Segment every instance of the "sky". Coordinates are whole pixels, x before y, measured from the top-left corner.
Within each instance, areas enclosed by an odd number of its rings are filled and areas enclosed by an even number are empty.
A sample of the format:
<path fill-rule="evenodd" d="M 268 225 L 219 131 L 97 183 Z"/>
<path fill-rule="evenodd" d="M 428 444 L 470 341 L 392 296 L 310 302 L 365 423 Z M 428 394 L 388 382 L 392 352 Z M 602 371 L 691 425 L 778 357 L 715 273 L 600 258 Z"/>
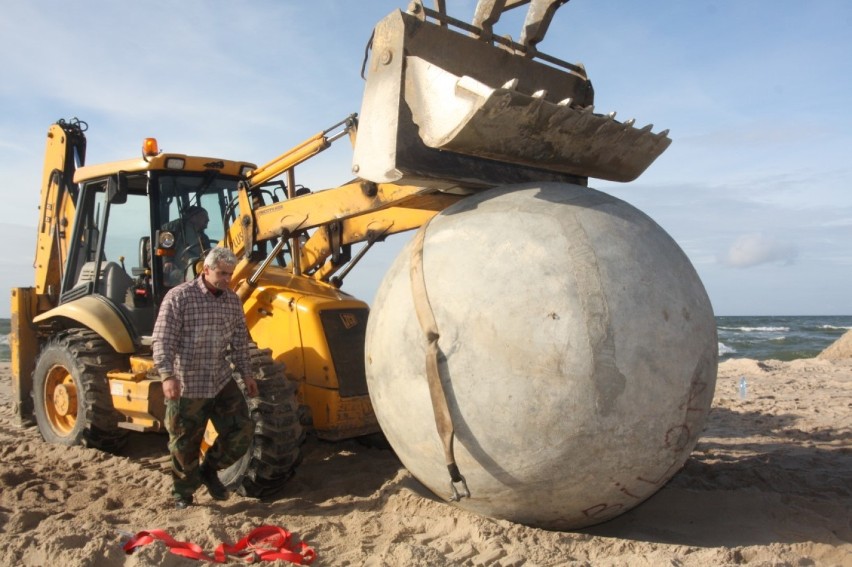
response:
<path fill-rule="evenodd" d="M 643 175 L 628 185 L 591 179 L 588 185 L 620 198 L 648 214 L 682 247 L 700 275 L 717 315 L 852 315 L 852 47 L 852 2 L 779 0 L 571 0 L 558 11 L 539 50 L 585 67 L 595 87 L 595 109 L 671 131 L 672 145 Z M 360 109 L 363 86 L 360 70 L 373 25 L 395 9 L 406 9 L 406 0 L 288 0 L 115 2 L 108 0 L 2 0 L 0 27 L 0 235 L 1 291 L 33 285 L 35 234 L 46 131 L 55 120 L 77 117 L 87 122 L 87 164 L 138 157 L 143 137 L 156 137 L 163 151 L 243 160 L 261 164 Z M 345 140 L 296 170 L 296 181 L 315 190 L 337 186 L 351 179 L 351 147 Z M 386 269 L 409 235 L 400 235 L 374 247 L 347 279 L 343 289 L 370 302 Z M 518 38 L 524 7 L 499 21 L 495 31 Z M 450 15 L 470 22 L 474 0 L 445 0 Z M 0 317 L 9 317 L 8 302 L 0 299 Z"/>

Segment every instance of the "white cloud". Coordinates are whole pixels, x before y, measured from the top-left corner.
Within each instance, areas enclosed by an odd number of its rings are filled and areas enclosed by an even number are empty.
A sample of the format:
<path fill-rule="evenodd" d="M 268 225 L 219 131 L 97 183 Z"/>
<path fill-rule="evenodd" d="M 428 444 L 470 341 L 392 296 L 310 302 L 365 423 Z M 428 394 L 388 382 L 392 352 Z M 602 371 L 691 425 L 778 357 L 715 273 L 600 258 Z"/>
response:
<path fill-rule="evenodd" d="M 793 264 L 798 254 L 798 250 L 794 245 L 760 234 L 748 234 L 738 237 L 725 254 L 719 258 L 720 263 L 734 268 L 747 268 L 769 263 L 781 263 L 787 265 Z"/>

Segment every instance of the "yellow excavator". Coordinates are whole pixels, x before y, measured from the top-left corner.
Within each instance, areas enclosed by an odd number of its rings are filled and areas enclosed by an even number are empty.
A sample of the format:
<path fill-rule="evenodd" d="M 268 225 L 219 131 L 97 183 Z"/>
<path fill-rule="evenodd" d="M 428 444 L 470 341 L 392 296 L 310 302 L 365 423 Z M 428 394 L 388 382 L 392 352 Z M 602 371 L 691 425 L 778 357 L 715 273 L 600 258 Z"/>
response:
<path fill-rule="evenodd" d="M 341 290 L 344 279 L 372 245 L 393 234 L 416 229 L 454 203 L 491 187 L 527 181 L 552 181 L 586 185 L 588 176 L 625 182 L 636 178 L 670 144 L 667 136 L 594 111 L 592 86 L 584 68 L 543 54 L 536 49 L 562 1 L 479 0 L 471 24 L 449 17 L 441 0 L 431 9 L 416 1 L 380 21 L 372 34 L 362 109 L 265 164 L 160 152 L 155 139 L 145 140 L 140 158 L 88 166 L 84 121 L 61 120 L 49 128 L 40 203 L 34 286 L 12 289 L 12 364 L 16 414 L 23 425 L 35 421 L 46 442 L 117 450 L 129 431 L 162 431 L 164 406 L 160 379 L 152 363 L 150 336 L 162 297 L 176 282 L 195 277 L 203 251 L 179 234 L 189 214 L 201 206 L 211 219 L 205 233 L 211 242 L 231 248 L 240 259 L 233 278 L 255 346 L 252 356 L 261 396 L 247 401 L 256 426 L 253 445 L 221 478 L 247 496 L 262 496 L 276 491 L 295 469 L 306 428 L 322 439 L 340 440 L 379 432 L 366 387 L 364 349 L 368 305 Z M 352 180 L 336 187 L 311 192 L 296 182 L 296 168 L 341 138 L 353 142 Z M 493 33 L 493 26 L 505 11 L 528 3 L 530 8 L 518 43 Z"/>

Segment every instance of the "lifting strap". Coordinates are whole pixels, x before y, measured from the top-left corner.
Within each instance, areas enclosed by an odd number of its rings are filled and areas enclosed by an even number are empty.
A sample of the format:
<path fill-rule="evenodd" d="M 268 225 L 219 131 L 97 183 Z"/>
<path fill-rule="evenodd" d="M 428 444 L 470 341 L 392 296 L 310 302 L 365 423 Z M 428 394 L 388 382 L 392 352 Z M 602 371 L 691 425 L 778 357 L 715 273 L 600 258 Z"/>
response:
<path fill-rule="evenodd" d="M 455 461 L 453 445 L 454 435 L 454 428 L 438 366 L 439 348 L 439 334 L 436 320 L 427 294 L 423 264 L 423 248 L 426 230 L 429 225 L 428 221 L 416 234 L 411 255 L 410 277 L 415 310 L 421 328 L 427 340 L 426 359 L 426 371 L 431 400 L 437 428 L 443 447 L 445 459 L 450 477 L 451 501 L 457 501 L 464 497 L 471 497 L 465 479 L 461 474 Z M 456 483 L 461 483 L 461 489 L 457 490 Z"/>
<path fill-rule="evenodd" d="M 166 544 L 172 553 L 184 557 L 216 563 L 225 563 L 233 560 L 228 557 L 247 563 L 262 561 L 284 560 L 299 565 L 310 565 L 316 558 L 316 551 L 303 542 L 295 545 L 291 543 L 291 533 L 283 528 L 275 526 L 265 525 L 254 529 L 249 534 L 234 545 L 222 543 L 216 548 L 214 558 L 207 555 L 199 545 L 193 543 L 177 541 L 164 531 L 156 529 L 139 532 L 123 545 L 123 549 L 128 554 L 132 553 L 135 549 L 158 540 Z"/>

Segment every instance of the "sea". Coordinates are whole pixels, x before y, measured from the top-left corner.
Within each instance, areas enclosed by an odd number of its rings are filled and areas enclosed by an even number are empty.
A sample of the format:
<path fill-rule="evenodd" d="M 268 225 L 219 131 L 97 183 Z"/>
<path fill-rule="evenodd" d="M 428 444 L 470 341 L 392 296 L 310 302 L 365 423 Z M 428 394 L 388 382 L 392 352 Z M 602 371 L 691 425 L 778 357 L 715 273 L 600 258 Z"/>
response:
<path fill-rule="evenodd" d="M 797 359 L 814 357 L 852 328 L 852 316 L 716 316 L 720 362 L 732 358 L 748 358 L 758 360 L 772 359 L 786 361 Z"/>
<path fill-rule="evenodd" d="M 852 316 L 717 316 L 716 320 L 718 333 L 719 362 L 733 358 L 747 358 L 759 360 L 773 359 L 787 361 L 802 358 L 813 358 L 852 328 Z M 10 361 L 9 341 L 10 319 L 0 319 L 0 361 Z"/>
<path fill-rule="evenodd" d="M 9 361 L 10 359 L 9 341 L 10 323 L 10 319 L 0 319 L 0 361 Z"/>

